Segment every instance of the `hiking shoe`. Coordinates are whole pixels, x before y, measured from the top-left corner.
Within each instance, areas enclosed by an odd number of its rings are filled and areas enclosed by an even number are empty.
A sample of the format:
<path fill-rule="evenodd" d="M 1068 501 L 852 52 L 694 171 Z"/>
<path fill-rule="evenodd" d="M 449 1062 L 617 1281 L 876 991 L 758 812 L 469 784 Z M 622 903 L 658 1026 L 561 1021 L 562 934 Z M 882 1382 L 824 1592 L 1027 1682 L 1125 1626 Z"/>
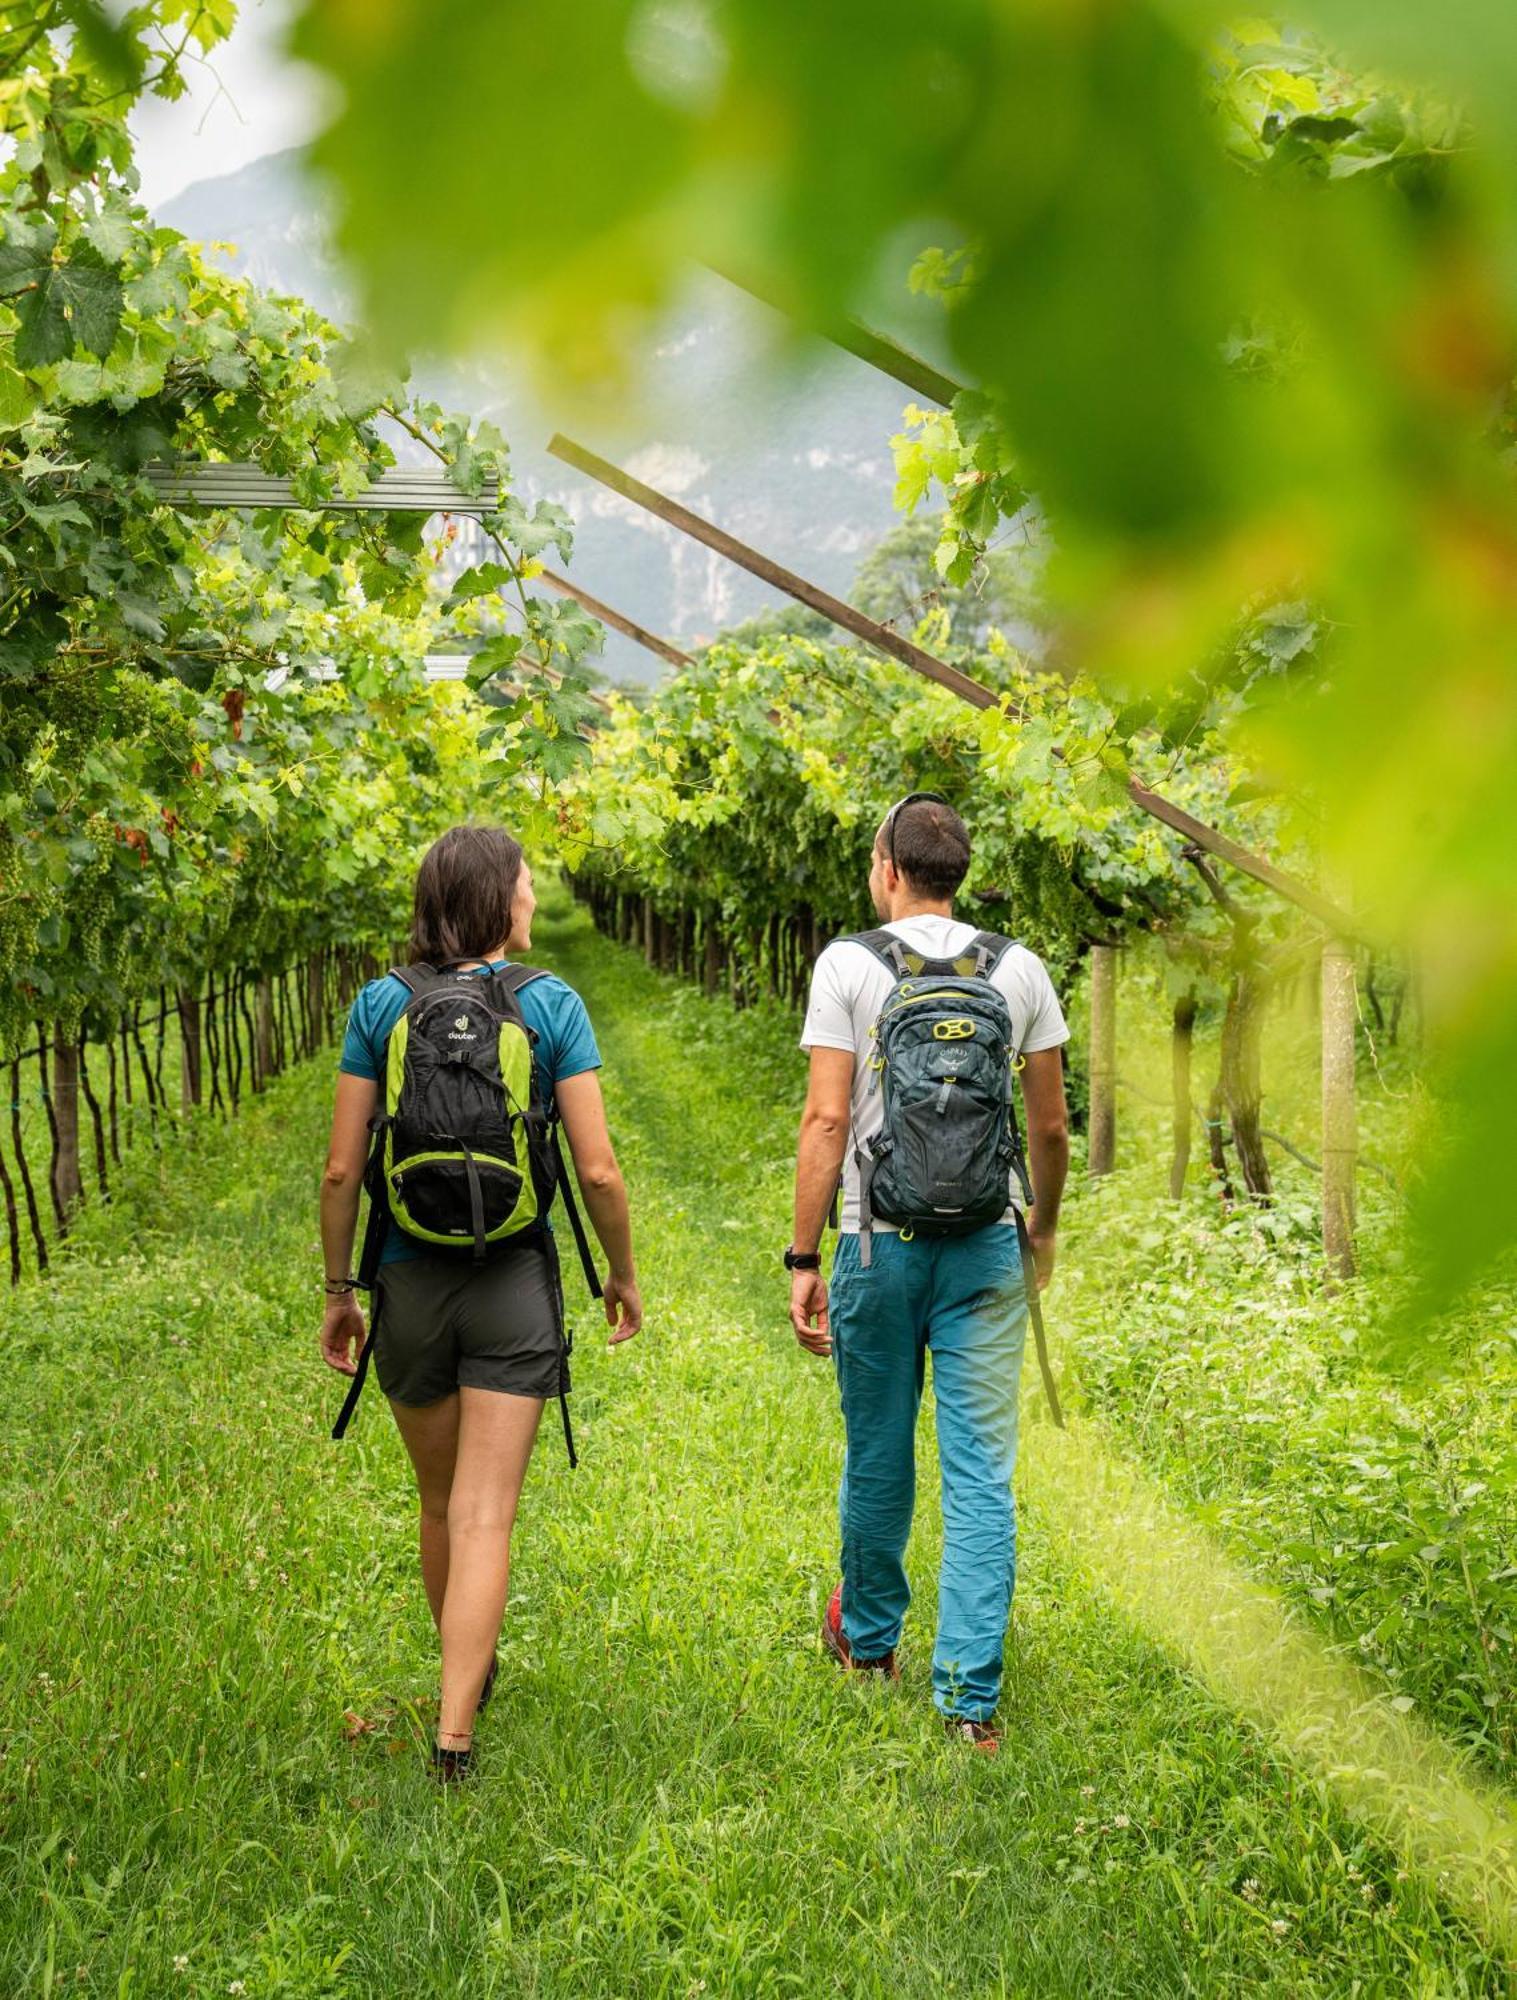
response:
<path fill-rule="evenodd" d="M 829 1600 L 821 1627 L 821 1638 L 824 1648 L 844 1670 L 881 1675 L 891 1681 L 898 1681 L 900 1677 L 894 1649 L 879 1658 L 865 1659 L 854 1656 L 842 1627 L 841 1596 L 843 1586 L 839 1582 Z"/>
<path fill-rule="evenodd" d="M 948 1735 L 987 1756 L 997 1756 L 1000 1746 L 1000 1734 L 993 1724 L 958 1716 L 944 1716 L 943 1723 Z"/>
<path fill-rule="evenodd" d="M 452 1785 L 467 1782 L 472 1770 L 472 1748 L 447 1748 L 434 1741 L 431 1752 L 430 1766 L 433 1777 L 439 1784 Z"/>

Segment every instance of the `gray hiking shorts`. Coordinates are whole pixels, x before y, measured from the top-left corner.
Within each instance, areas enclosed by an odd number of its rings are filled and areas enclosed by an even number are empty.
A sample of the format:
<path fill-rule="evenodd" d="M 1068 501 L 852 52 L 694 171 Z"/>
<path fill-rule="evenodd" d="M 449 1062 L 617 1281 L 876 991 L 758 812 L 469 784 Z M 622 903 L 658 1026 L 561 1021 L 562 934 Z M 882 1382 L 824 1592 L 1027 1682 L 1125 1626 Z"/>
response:
<path fill-rule="evenodd" d="M 380 1317 L 373 1347 L 373 1362 L 383 1393 L 403 1405 L 428 1405 L 465 1386 L 542 1399 L 567 1394 L 570 1385 L 556 1257 L 552 1250 L 534 1242 L 501 1251 L 481 1266 L 466 1258 L 422 1255 L 383 1263 L 377 1275 L 375 1298 Z"/>

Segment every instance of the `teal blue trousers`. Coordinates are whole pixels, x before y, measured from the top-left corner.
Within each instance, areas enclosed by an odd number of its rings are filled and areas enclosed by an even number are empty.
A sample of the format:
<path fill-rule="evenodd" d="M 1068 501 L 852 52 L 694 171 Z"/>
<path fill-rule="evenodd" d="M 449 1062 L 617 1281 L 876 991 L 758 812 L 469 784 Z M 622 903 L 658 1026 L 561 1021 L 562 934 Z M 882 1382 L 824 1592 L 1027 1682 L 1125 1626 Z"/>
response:
<path fill-rule="evenodd" d="M 996 1224 L 968 1236 L 927 1238 L 875 1232 L 869 1269 L 861 1267 L 857 1233 L 840 1235 L 830 1285 L 830 1325 L 847 1441 L 840 1497 L 843 1630 L 857 1659 L 878 1658 L 898 1645 L 910 1594 L 903 1562 L 915 1501 L 915 1432 L 930 1349 L 941 1475 L 943 1536 L 933 1682 L 935 1704 L 945 1715 L 987 1720 L 999 1701 L 1005 1636 L 1015 1578 L 1015 1513 L 1012 1485 L 1018 1438 L 1018 1398 L 1027 1313 L 1016 1229 Z"/>

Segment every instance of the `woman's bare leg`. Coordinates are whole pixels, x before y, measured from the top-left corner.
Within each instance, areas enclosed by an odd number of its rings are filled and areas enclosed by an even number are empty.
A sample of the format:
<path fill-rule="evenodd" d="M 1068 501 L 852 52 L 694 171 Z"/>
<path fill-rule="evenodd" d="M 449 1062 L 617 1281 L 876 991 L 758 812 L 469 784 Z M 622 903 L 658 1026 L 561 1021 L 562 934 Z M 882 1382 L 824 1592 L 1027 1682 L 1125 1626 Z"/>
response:
<path fill-rule="evenodd" d="M 410 1406 L 391 1401 L 390 1406 L 415 1471 L 420 1502 L 420 1558 L 424 1586 L 435 1625 L 441 1630 L 442 1611 L 449 1573 L 448 1507 L 454 1478 L 459 1429 L 460 1397 L 456 1392 L 430 1405 Z"/>
<path fill-rule="evenodd" d="M 447 1511 L 447 1577 L 439 1621 L 442 1646 L 442 1701 L 437 1742 L 444 1748 L 464 1748 L 471 1740 L 477 1702 L 497 1644 L 507 1598 L 510 1539 L 521 1490 L 543 1407 L 542 1399 L 466 1387 L 460 1390 L 456 1456 Z"/>

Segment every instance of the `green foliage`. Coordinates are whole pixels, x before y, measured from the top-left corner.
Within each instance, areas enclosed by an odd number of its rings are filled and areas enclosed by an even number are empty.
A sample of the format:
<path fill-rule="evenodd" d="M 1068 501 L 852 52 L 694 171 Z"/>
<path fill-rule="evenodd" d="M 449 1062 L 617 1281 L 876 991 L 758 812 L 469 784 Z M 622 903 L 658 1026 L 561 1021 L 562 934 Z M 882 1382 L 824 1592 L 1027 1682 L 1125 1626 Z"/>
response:
<path fill-rule="evenodd" d="M 1137 954 L 1120 992 L 1122 1171 L 1080 1189 L 1061 1242 L 1061 1272 L 1051 1310 L 1072 1343 L 1080 1388 L 1111 1429 L 1198 1503 L 1209 1526 L 1329 1630 L 1347 1656 L 1377 1675 L 1388 1696 L 1508 1775 L 1517 1763 L 1517 1571 L 1511 1560 L 1517 1540 L 1517 1294 L 1511 1269 L 1464 1307 L 1444 1296 L 1410 1356 L 1386 1346 L 1417 1260 L 1407 1247 L 1405 1195 L 1438 1115 L 1404 1052 L 1361 1039 L 1361 1277 L 1336 1293 L 1320 1289 L 1316 1174 L 1281 1148 L 1272 1157 L 1278 1196 L 1273 1210 L 1220 1211 L 1197 1119 L 1188 1193 L 1180 1205 L 1167 1200 L 1169 1057 L 1159 968 Z M 1297 999 L 1272 1010 L 1265 1045 L 1266 1125 L 1311 1156 L 1319 1083 L 1315 1027 Z M 1197 1041 L 1195 1096 L 1204 1103 L 1217 1029 L 1203 1022 Z"/>
<path fill-rule="evenodd" d="M 585 683 L 578 670 L 600 633 L 579 611 L 529 594 L 535 553 L 567 542 L 567 517 L 548 505 L 529 513 L 509 491 L 506 443 L 497 431 L 413 398 L 371 344 L 345 339 L 308 307 L 230 278 L 138 207 L 124 118 L 136 88 L 175 95 L 188 39 L 209 47 L 227 31 L 232 9 L 137 6 L 118 23 L 40 0 L 8 11 L 0 35 L 0 123 L 10 148 L 0 169 L 0 961 L 0 1048 L 37 1015 L 110 1023 L 128 995 L 194 968 L 284 964 L 319 942 L 388 940 L 418 846 L 487 791 L 529 771 L 562 778 L 582 754 Z M 470 495 L 499 480 L 501 501 L 483 520 L 494 554 L 444 595 L 417 515 L 318 511 L 327 499 L 359 493 L 403 451 L 428 457 Z M 145 469 L 172 460 L 246 460 L 289 479 L 303 511 L 212 513 L 161 501 Z M 477 703 L 424 685 L 420 662 L 435 645 L 475 647 Z M 540 791 L 519 800 L 512 817 L 529 830 L 546 818 Z"/>
<path fill-rule="evenodd" d="M 562 798 L 560 853 L 580 873 L 650 897 L 663 913 L 693 912 L 717 928 L 739 964 L 755 967 L 771 925 L 811 913 L 825 933 L 873 922 L 865 891 L 873 836 L 889 806 L 909 788 L 943 789 L 968 819 L 975 847 L 964 906 L 1067 969 L 1089 941 L 1153 930 L 1186 954 L 1200 982 L 1223 975 L 1222 923 L 1172 837 L 1130 803 L 1126 786 L 1133 771 L 1247 841 L 1279 845 L 1285 829 L 1271 805 L 1237 797 L 1237 774 L 1201 715 L 1193 715 L 1183 764 L 1163 729 L 1116 714 L 1095 686 L 1033 669 L 992 633 L 992 651 L 974 664 L 1005 685 L 1002 705 L 981 714 L 898 667 L 849 649 L 793 638 L 745 648 L 719 641 L 635 707 L 617 700 L 583 771 Z M 1276 938 L 1290 933 L 1281 910 L 1255 895 L 1242 901 Z"/>
<path fill-rule="evenodd" d="M 919 633 L 923 644 L 943 656 L 967 662 L 996 643 L 1009 627 L 1036 625 L 1044 615 L 1038 586 L 1040 563 L 1033 526 L 1007 533 L 1008 544 L 985 557 L 978 547 L 971 553 L 971 578 L 961 590 L 947 584 L 936 555 L 948 539 L 942 519 L 918 515 L 899 522 L 862 560 L 849 596 L 859 610 L 905 634 Z M 960 552 L 956 539 L 952 556 Z"/>

